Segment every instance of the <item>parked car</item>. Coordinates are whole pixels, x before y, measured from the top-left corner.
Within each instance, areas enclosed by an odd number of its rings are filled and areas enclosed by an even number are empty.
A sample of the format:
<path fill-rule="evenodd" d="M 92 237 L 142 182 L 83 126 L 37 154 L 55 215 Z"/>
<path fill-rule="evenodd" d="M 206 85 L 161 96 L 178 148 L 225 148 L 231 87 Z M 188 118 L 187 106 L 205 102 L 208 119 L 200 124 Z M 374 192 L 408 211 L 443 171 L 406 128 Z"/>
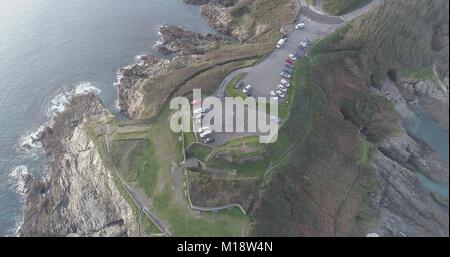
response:
<path fill-rule="evenodd" d="M 240 89 L 244 84 L 244 82 L 240 81 L 237 83 L 236 82 L 235 89 Z"/>
<path fill-rule="evenodd" d="M 206 126 L 207 127 L 202 127 L 198 129 L 198 133 L 203 133 L 207 131 L 212 131 L 211 128 Z"/>
<path fill-rule="evenodd" d="M 279 82 L 283 85 L 285 85 L 289 83 L 286 79 L 283 79 Z"/>
<path fill-rule="evenodd" d="M 287 88 L 286 88 L 282 85 L 281 84 L 276 87 L 283 92 L 287 92 Z"/>
<path fill-rule="evenodd" d="M 306 39 L 302 41 L 301 40 L 299 47 L 300 48 L 305 49 L 310 43 L 311 42 L 307 39 Z"/>
<path fill-rule="evenodd" d="M 193 113 L 194 115 L 201 114 L 206 112 L 206 109 L 204 108 L 196 108 L 198 109 L 194 109 Z"/>
<path fill-rule="evenodd" d="M 206 114 L 202 113 L 199 113 L 201 114 L 194 114 L 193 117 L 194 118 L 198 120 L 201 120 L 204 116 Z"/>
<path fill-rule="evenodd" d="M 242 91 L 244 94 L 248 95 L 250 92 L 252 88 L 252 86 L 251 85 L 247 85 Z"/>
<path fill-rule="evenodd" d="M 290 59 L 287 59 L 286 62 L 287 63 L 291 65 L 295 64 L 294 63 L 294 61 Z"/>
<path fill-rule="evenodd" d="M 284 98 L 285 96 L 285 94 L 279 90 L 277 90 L 276 93 L 280 98 Z"/>
<path fill-rule="evenodd" d="M 300 54 L 296 53 L 291 53 L 290 55 L 289 53 L 289 58 L 294 58 L 298 59 L 300 56 Z"/>
<path fill-rule="evenodd" d="M 290 79 L 291 78 L 291 74 L 284 72 L 283 71 L 280 75 L 285 78 Z"/>
<path fill-rule="evenodd" d="M 292 67 L 292 65 L 291 64 L 287 64 L 283 66 L 286 68 L 287 68 L 291 69 Z"/>
<path fill-rule="evenodd" d="M 298 60 L 297 59 L 297 57 L 295 55 L 291 54 L 289 54 L 288 58 L 294 61 Z"/>
<path fill-rule="evenodd" d="M 277 43 L 276 48 L 278 49 L 282 48 L 285 44 L 287 40 L 287 38 L 284 38 L 280 39 Z"/>
<path fill-rule="evenodd" d="M 207 144 L 215 142 L 215 138 L 213 137 L 209 137 L 205 139 L 204 142 L 205 143 Z"/>
<path fill-rule="evenodd" d="M 305 23 L 298 23 L 295 27 L 296 30 L 304 29 L 305 27 Z"/>
<path fill-rule="evenodd" d="M 212 131 L 205 131 L 202 133 L 200 133 L 200 138 L 204 139 L 205 138 L 211 137 L 212 135 Z"/>
<path fill-rule="evenodd" d="M 281 71 L 288 73 L 288 74 L 292 74 L 292 69 L 284 69 Z"/>
<path fill-rule="evenodd" d="M 274 91 L 270 91 L 269 95 L 271 96 L 269 97 L 276 97 L 277 96 L 275 92 Z"/>

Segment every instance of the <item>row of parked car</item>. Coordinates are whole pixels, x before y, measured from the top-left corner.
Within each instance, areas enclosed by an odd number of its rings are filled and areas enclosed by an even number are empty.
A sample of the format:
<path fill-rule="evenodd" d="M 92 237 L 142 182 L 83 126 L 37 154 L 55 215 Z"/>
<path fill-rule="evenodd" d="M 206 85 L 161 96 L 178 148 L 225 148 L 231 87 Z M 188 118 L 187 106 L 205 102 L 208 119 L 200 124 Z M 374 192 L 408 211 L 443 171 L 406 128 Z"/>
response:
<path fill-rule="evenodd" d="M 291 79 L 293 66 L 300 56 L 298 53 L 291 53 L 286 60 L 285 63 L 284 67 L 280 75 L 281 75 L 282 78 L 279 84 L 277 85 L 275 90 L 270 92 L 270 97 L 279 99 L 279 98 L 283 99 L 287 96 L 288 89 L 290 86 L 289 80 Z"/>
<path fill-rule="evenodd" d="M 193 110 L 193 118 L 195 121 L 195 127 L 198 128 L 196 131 L 198 133 L 199 137 L 203 142 L 207 144 L 212 143 L 216 140 L 213 136 L 213 134 L 214 130 L 209 127 L 202 127 L 202 121 L 207 111 L 205 108 L 198 108 Z"/>

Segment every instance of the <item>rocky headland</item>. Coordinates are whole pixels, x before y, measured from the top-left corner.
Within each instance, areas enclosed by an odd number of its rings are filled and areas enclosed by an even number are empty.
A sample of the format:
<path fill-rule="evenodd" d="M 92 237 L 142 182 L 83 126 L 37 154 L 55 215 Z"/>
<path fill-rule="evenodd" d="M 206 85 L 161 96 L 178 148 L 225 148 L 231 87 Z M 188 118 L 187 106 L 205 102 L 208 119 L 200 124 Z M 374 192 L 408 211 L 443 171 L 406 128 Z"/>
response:
<path fill-rule="evenodd" d="M 91 122 L 108 123 L 113 117 L 94 94 L 88 94 L 73 97 L 67 105 L 65 110 L 54 117 L 53 124 L 41 133 L 40 140 L 48 160 L 48 177 L 42 180 L 30 176 L 26 179 L 27 196 L 24 211 L 24 220 L 20 230 L 20 236 L 137 236 L 137 226 L 132 208 L 120 192 L 113 179 L 113 175 L 103 162 L 90 131 Z"/>

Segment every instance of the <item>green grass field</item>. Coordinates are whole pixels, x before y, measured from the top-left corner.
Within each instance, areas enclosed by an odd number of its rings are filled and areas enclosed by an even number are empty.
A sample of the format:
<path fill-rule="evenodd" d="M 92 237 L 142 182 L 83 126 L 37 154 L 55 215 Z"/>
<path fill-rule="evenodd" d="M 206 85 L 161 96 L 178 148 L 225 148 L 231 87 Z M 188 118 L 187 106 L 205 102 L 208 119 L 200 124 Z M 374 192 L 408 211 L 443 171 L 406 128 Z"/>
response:
<path fill-rule="evenodd" d="M 241 92 L 243 88 L 237 89 L 235 87 L 238 82 L 247 74 L 245 73 L 240 73 L 227 84 L 226 88 L 226 92 L 227 96 L 234 97 L 242 97 L 243 99 L 247 98 L 247 96 Z"/>
<path fill-rule="evenodd" d="M 137 186 L 144 191 L 151 203 L 149 206 L 154 213 L 162 220 L 168 224 L 172 233 L 177 236 L 240 236 L 242 231 L 242 227 L 248 222 L 248 218 L 238 210 L 226 210 L 215 213 L 203 213 L 199 214 L 189 208 L 187 203 L 187 199 L 184 193 L 184 173 L 180 177 L 181 194 L 177 193 L 174 188 L 177 183 L 172 173 L 172 165 L 180 163 L 183 159 L 183 154 L 182 143 L 180 139 L 180 135 L 173 133 L 170 129 L 168 119 L 170 111 L 166 105 L 160 116 L 154 123 L 150 124 L 148 130 L 144 133 L 136 133 L 118 134 L 113 138 L 119 138 L 120 145 L 116 142 L 114 159 L 122 156 L 128 156 L 127 160 L 132 172 L 127 178 L 131 179 L 135 178 Z M 133 140 L 133 136 L 141 137 L 144 135 L 146 140 Z M 119 160 L 114 163 L 121 167 L 127 167 Z M 198 150 L 196 154 L 207 154 L 202 150 Z M 142 173 L 146 170 L 151 170 L 153 173 Z M 126 146 L 127 139 L 129 142 Z"/>
<path fill-rule="evenodd" d="M 195 143 L 188 147 L 186 151 L 186 155 L 187 159 L 194 158 L 195 158 L 203 162 L 205 162 L 208 156 L 213 150 L 213 148 L 202 144 L 196 143 Z"/>

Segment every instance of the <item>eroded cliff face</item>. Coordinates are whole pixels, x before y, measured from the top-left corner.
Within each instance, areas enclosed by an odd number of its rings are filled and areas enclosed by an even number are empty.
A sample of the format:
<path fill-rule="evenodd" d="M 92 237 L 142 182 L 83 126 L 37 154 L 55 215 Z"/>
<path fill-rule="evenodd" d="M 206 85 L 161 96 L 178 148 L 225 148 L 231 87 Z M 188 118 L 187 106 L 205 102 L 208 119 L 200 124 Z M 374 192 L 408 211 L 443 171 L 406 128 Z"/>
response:
<path fill-rule="evenodd" d="M 98 98 L 91 94 L 74 97 L 67 106 L 65 111 L 56 115 L 52 126 L 45 129 L 40 138 L 48 159 L 48 178 L 42 181 L 36 178 L 28 177 L 27 182 L 27 196 L 24 211 L 24 222 L 20 231 L 21 236 L 137 236 L 137 227 L 132 207 L 122 195 L 114 181 L 112 172 L 106 167 L 92 138 L 89 125 L 92 121 L 106 123 L 110 121 L 112 116 L 103 106 Z"/>
<path fill-rule="evenodd" d="M 155 77 L 168 71 L 172 64 L 173 60 L 164 59 L 153 56 L 139 56 L 134 64 L 119 69 L 116 85 L 118 98 L 117 99 L 117 105 L 123 114 L 130 118 L 137 118 L 141 116 L 145 109 L 144 102 L 144 94 L 143 90 L 144 82 L 147 79 Z"/>
<path fill-rule="evenodd" d="M 379 190 L 370 197 L 369 206 L 375 210 L 376 218 L 371 222 L 363 225 L 363 233 L 376 233 L 381 236 L 391 236 L 400 237 L 407 236 L 411 237 L 426 236 L 448 236 L 449 232 L 448 207 L 448 199 L 446 200 L 425 190 L 411 170 L 409 170 L 395 161 L 380 152 L 376 152 L 373 156 L 373 168 L 377 177 Z"/>

